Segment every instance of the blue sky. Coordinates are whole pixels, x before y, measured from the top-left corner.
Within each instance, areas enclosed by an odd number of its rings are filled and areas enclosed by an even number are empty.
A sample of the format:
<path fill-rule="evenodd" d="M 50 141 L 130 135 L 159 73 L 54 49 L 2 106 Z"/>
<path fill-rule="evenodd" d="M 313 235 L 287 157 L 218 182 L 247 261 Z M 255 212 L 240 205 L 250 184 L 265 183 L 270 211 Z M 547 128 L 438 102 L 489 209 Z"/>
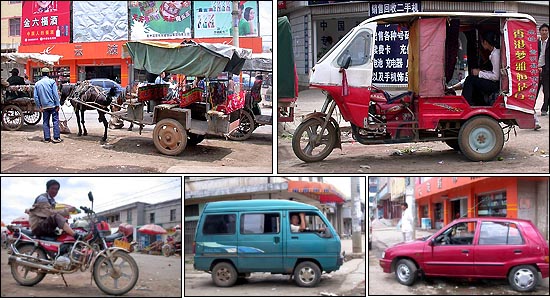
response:
<path fill-rule="evenodd" d="M 87 197 L 88 192 L 92 190 L 94 197 L 94 210 L 98 212 L 138 201 L 149 203 L 156 203 L 181 197 L 182 191 L 182 177 L 106 177 L 72 177 L 51 176 L 47 177 L 1 177 L 1 220 L 7 225 L 15 218 L 26 215 L 24 209 L 31 207 L 36 197 L 46 191 L 46 182 L 50 179 L 55 179 L 60 182 L 61 188 L 56 198 L 57 202 L 78 207 L 81 206 L 92 207 Z"/>

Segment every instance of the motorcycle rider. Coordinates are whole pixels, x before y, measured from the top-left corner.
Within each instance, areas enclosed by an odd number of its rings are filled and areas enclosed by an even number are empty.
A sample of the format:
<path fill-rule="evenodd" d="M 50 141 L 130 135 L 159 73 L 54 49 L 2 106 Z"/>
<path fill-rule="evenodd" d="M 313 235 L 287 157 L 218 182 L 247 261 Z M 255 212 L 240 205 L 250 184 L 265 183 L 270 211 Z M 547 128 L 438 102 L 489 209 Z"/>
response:
<path fill-rule="evenodd" d="M 36 198 L 32 208 L 26 210 L 25 212 L 29 214 L 29 221 L 33 234 L 40 236 L 55 236 L 55 231 L 56 227 L 60 228 L 78 240 L 80 235 L 74 231 L 66 221 L 65 217 L 68 217 L 70 212 L 77 212 L 75 207 L 66 208 L 62 210 L 55 210 L 56 200 L 53 198 L 57 195 L 60 188 L 60 183 L 53 179 L 46 183 L 47 188 L 46 193 L 41 194 Z"/>
<path fill-rule="evenodd" d="M 174 246 L 177 250 L 177 248 L 181 248 L 181 229 L 180 225 L 176 225 L 175 228 L 175 232 L 173 235 L 173 240 Z"/>

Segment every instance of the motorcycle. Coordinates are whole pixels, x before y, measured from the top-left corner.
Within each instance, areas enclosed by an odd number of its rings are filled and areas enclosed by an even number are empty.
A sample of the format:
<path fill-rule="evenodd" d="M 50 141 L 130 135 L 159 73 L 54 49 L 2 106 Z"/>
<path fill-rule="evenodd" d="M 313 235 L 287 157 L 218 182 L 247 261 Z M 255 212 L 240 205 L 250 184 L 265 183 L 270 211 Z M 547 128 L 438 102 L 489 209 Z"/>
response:
<path fill-rule="evenodd" d="M 32 286 L 37 284 L 48 274 L 60 274 L 66 286 L 68 286 L 63 275 L 80 271 L 85 272 L 90 266 L 94 281 L 100 290 L 109 295 L 123 295 L 130 291 L 136 285 L 139 275 L 139 270 L 136 262 L 128 253 L 126 249 L 108 246 L 103 232 L 99 229 L 96 222 L 97 217 L 94 211 L 86 207 L 79 207 L 86 213 L 89 221 L 89 228 L 83 237 L 76 240 L 71 236 L 65 233 L 56 238 L 48 237 L 35 237 L 30 230 L 20 229 L 14 234 L 15 240 L 11 247 L 12 254 L 10 255 L 8 263 L 11 268 L 12 275 L 19 284 L 25 286 Z M 88 197 L 93 203 L 93 197 L 90 191 Z M 75 229 L 79 233 L 83 231 Z"/>
<path fill-rule="evenodd" d="M 119 225 L 118 232 L 104 236 L 106 242 L 108 247 L 117 247 L 124 248 L 130 252 L 134 252 L 134 248 L 137 243 L 133 239 L 133 226 L 127 223 L 123 223 Z M 89 228 L 89 223 L 85 220 L 78 220 L 74 223 L 70 225 L 72 229 L 78 231 L 87 232 L 87 228 Z M 107 222 L 102 221 L 102 222 L 96 224 L 99 230 L 110 233 L 110 229 Z"/>

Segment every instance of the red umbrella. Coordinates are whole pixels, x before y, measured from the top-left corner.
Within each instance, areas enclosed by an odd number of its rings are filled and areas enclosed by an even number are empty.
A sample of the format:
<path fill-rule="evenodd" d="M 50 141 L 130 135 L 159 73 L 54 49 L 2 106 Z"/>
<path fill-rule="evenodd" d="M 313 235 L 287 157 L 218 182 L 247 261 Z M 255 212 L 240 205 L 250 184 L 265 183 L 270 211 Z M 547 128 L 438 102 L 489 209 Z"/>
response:
<path fill-rule="evenodd" d="M 29 227 L 30 226 L 28 218 L 28 216 L 22 216 L 17 218 L 12 221 L 12 224 L 19 224 L 23 226 Z"/>
<path fill-rule="evenodd" d="M 147 224 L 138 229 L 138 232 L 145 234 L 153 235 L 160 234 L 166 234 L 167 232 L 165 229 L 158 225 L 152 224 Z"/>

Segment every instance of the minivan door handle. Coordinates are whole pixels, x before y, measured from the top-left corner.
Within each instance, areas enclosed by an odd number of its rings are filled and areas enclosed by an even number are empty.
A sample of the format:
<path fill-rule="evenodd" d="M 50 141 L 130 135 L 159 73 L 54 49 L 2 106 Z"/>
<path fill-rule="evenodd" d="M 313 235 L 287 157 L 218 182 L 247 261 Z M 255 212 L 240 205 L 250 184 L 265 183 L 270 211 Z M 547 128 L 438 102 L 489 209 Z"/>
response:
<path fill-rule="evenodd" d="M 291 239 L 299 239 L 299 237 L 297 236 L 292 236 Z"/>
<path fill-rule="evenodd" d="M 275 244 L 279 244 L 280 242 L 280 237 L 276 236 L 274 238 L 274 242 Z"/>

